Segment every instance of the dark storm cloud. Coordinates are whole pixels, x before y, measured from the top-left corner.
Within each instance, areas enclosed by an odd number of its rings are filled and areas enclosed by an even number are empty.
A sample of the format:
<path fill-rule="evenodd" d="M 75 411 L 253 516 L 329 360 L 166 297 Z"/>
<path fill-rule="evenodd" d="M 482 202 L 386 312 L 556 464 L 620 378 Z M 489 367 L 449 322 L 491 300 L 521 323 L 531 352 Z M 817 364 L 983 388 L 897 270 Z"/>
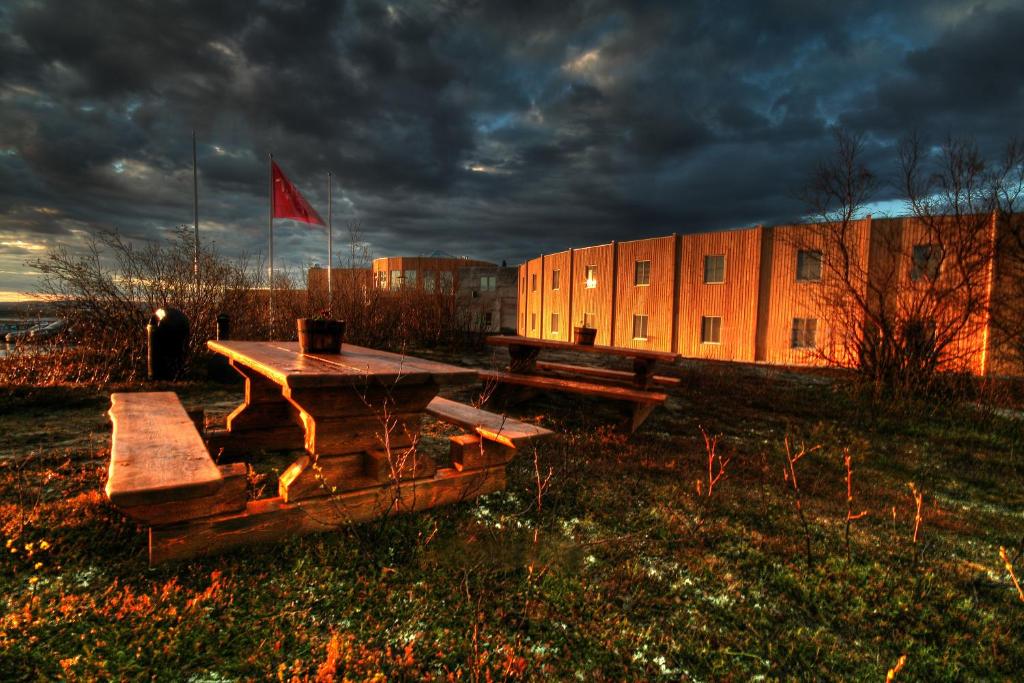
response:
<path fill-rule="evenodd" d="M 190 130 L 198 129 L 203 228 L 225 253 L 253 252 L 266 240 L 266 154 L 272 151 L 318 209 L 324 209 L 326 170 L 334 171 L 337 222 L 358 220 L 376 255 L 441 251 L 515 262 L 542 252 L 617 239 L 793 220 L 804 210 L 792 197 L 814 162 L 829 150 L 829 126 L 841 122 L 868 133 L 871 159 L 891 164 L 894 140 L 915 127 L 931 135 L 970 134 L 989 146 L 1018 132 L 1024 70 L 1016 39 L 1024 29 L 1024 11 L 1013 2 L 940 0 L 898 4 L 867 0 L 839 3 L 799 0 L 716 3 L 500 2 L 450 0 L 442 3 L 313 0 L 240 3 L 183 0 L 110 3 L 47 0 L 5 3 L 0 16 L 0 292 L 32 288 L 21 262 L 60 241 L 74 247 L 92 230 L 113 227 L 143 239 L 191 219 Z M 323 231 L 279 221 L 280 260 L 293 266 L 323 259 Z"/>

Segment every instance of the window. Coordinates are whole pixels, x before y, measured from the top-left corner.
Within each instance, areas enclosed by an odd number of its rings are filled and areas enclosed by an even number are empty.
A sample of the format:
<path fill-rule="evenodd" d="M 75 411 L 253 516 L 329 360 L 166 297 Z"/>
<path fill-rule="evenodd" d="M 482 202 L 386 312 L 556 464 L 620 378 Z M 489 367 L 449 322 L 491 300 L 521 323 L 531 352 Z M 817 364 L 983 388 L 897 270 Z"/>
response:
<path fill-rule="evenodd" d="M 633 340 L 647 340 L 648 320 L 648 315 L 633 314 Z"/>
<path fill-rule="evenodd" d="M 560 270 L 552 270 L 551 281 L 551 290 L 560 290 Z"/>
<path fill-rule="evenodd" d="M 483 325 L 485 329 L 490 330 L 493 324 L 493 312 L 488 311 L 484 313 L 483 318 Z"/>
<path fill-rule="evenodd" d="M 635 269 L 634 286 L 642 286 L 650 284 L 650 267 L 651 263 L 649 260 L 641 261 L 639 260 L 635 262 Z"/>
<path fill-rule="evenodd" d="M 404 270 L 404 286 L 409 287 L 415 287 L 416 283 L 417 270 Z"/>
<path fill-rule="evenodd" d="M 706 255 L 704 258 L 704 284 L 716 284 L 725 282 L 725 255 Z"/>
<path fill-rule="evenodd" d="M 536 313 L 531 313 L 531 329 L 534 330 L 536 329 Z"/>
<path fill-rule="evenodd" d="M 378 271 L 375 275 L 375 286 L 379 289 L 385 289 L 387 285 L 387 271 Z"/>
<path fill-rule="evenodd" d="M 550 332 L 553 334 L 558 334 L 559 330 L 559 314 L 553 312 L 550 317 Z"/>
<path fill-rule="evenodd" d="M 454 274 L 450 271 L 441 271 L 439 280 L 440 290 L 443 293 L 451 293 L 453 289 Z"/>
<path fill-rule="evenodd" d="M 480 291 L 496 291 L 496 276 L 481 276 L 480 281 Z"/>
<path fill-rule="evenodd" d="M 811 318 L 794 318 L 792 327 L 791 344 L 791 348 L 815 348 L 816 335 L 817 319 Z"/>
<path fill-rule="evenodd" d="M 585 268 L 585 288 L 596 288 L 597 284 L 596 274 L 597 275 L 597 265 L 587 265 Z"/>
<path fill-rule="evenodd" d="M 797 254 L 797 259 L 796 280 L 803 282 L 821 281 L 822 252 L 814 250 L 799 250 Z"/>
<path fill-rule="evenodd" d="M 427 273 L 427 276 L 424 278 L 423 283 L 424 290 L 427 292 L 434 292 L 436 285 L 436 279 L 433 273 Z"/>
<path fill-rule="evenodd" d="M 941 269 L 942 255 L 940 247 L 934 244 L 923 244 L 913 246 L 911 271 L 910 276 L 911 280 L 918 281 L 924 278 L 934 280 L 938 275 Z"/>
<path fill-rule="evenodd" d="M 537 288 L 537 276 L 536 274 L 532 274 L 531 287 L 531 291 L 535 292 Z"/>
<path fill-rule="evenodd" d="M 390 278 L 390 289 L 397 289 L 401 287 L 402 279 L 402 272 L 399 270 L 392 270 Z"/>
<path fill-rule="evenodd" d="M 592 313 L 583 313 L 583 327 L 592 328 L 592 330 L 595 326 L 595 315 Z"/>
<path fill-rule="evenodd" d="M 722 318 L 719 316 L 702 316 L 701 321 L 701 335 L 700 339 L 702 344 L 721 344 L 721 326 Z"/>

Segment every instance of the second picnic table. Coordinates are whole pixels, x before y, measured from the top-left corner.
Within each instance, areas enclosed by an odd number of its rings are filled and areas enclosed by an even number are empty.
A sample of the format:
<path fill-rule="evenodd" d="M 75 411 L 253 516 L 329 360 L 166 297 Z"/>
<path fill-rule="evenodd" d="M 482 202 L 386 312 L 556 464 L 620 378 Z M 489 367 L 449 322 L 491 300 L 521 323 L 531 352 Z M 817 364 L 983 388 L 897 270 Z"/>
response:
<path fill-rule="evenodd" d="M 655 407 L 667 400 L 667 394 L 652 389 L 653 385 L 670 386 L 678 385 L 679 379 L 654 374 L 658 364 L 672 364 L 679 358 L 679 354 L 638 349 L 579 344 L 511 335 L 487 336 L 487 343 L 494 346 L 505 346 L 509 349 L 510 361 L 507 371 L 480 371 L 481 380 L 536 389 L 564 391 L 624 401 L 631 404 L 631 412 L 627 426 L 630 432 L 635 431 L 644 421 Z M 601 367 L 537 360 L 543 350 L 554 351 L 566 351 L 625 358 L 632 360 L 632 372 Z"/>

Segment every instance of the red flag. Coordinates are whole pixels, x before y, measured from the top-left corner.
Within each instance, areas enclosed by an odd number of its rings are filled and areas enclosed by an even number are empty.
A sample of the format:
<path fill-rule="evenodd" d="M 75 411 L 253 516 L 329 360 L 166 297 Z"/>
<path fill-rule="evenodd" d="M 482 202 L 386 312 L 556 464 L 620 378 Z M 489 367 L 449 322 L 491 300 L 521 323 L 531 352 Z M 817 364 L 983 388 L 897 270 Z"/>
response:
<path fill-rule="evenodd" d="M 318 213 L 312 208 L 294 185 L 289 181 L 275 161 L 272 161 L 273 194 L 272 201 L 273 211 L 271 215 L 275 218 L 288 218 L 311 224 L 326 225 Z"/>

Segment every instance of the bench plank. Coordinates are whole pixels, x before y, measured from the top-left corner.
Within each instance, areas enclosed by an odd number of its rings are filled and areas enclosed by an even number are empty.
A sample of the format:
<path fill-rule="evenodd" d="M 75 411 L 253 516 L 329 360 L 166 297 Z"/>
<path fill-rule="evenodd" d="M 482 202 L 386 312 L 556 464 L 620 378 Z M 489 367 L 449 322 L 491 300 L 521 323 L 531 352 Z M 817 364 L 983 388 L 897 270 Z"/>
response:
<path fill-rule="evenodd" d="M 663 393 L 643 390 L 622 386 L 615 386 L 547 376 L 491 371 L 480 371 L 480 380 L 519 385 L 542 389 L 554 390 L 639 403 L 656 404 L 664 403 L 668 396 Z"/>
<path fill-rule="evenodd" d="M 581 366 L 563 363 L 543 361 L 536 361 L 537 369 L 555 372 L 573 373 L 577 374 L 627 382 L 633 382 L 636 376 L 634 372 L 589 366 Z M 656 375 L 650 378 L 652 383 L 667 386 L 678 386 L 682 381 L 678 378 L 661 375 Z"/>
<path fill-rule="evenodd" d="M 554 434 L 551 430 L 519 421 L 494 413 L 438 396 L 427 405 L 426 411 L 433 416 L 467 430 L 478 434 L 486 439 L 498 442 L 513 448 L 517 448 L 532 439 L 544 437 Z"/>
<path fill-rule="evenodd" d="M 185 559 L 258 543 L 272 542 L 305 534 L 341 528 L 349 524 L 371 520 L 386 515 L 419 511 L 440 505 L 456 503 L 505 488 L 505 467 L 486 469 L 459 472 L 450 468 L 439 469 L 433 479 L 403 481 L 397 484 L 384 484 L 364 489 L 289 503 L 283 501 L 280 497 L 250 501 L 244 512 L 234 515 L 223 515 L 151 528 L 149 536 L 150 565 L 172 560 Z"/>
<path fill-rule="evenodd" d="M 106 493 L 111 502 L 123 508 L 208 496 L 217 492 L 223 484 L 221 472 L 213 461 L 187 413 L 173 392 L 112 393 L 109 414 L 113 422 L 111 456 Z"/>
<path fill-rule="evenodd" d="M 123 514 L 145 525 L 162 525 L 192 519 L 244 511 L 248 499 L 247 492 L 247 469 L 245 463 L 235 463 L 218 467 L 224 478 L 224 484 L 213 495 L 138 506 L 119 508 Z"/>

